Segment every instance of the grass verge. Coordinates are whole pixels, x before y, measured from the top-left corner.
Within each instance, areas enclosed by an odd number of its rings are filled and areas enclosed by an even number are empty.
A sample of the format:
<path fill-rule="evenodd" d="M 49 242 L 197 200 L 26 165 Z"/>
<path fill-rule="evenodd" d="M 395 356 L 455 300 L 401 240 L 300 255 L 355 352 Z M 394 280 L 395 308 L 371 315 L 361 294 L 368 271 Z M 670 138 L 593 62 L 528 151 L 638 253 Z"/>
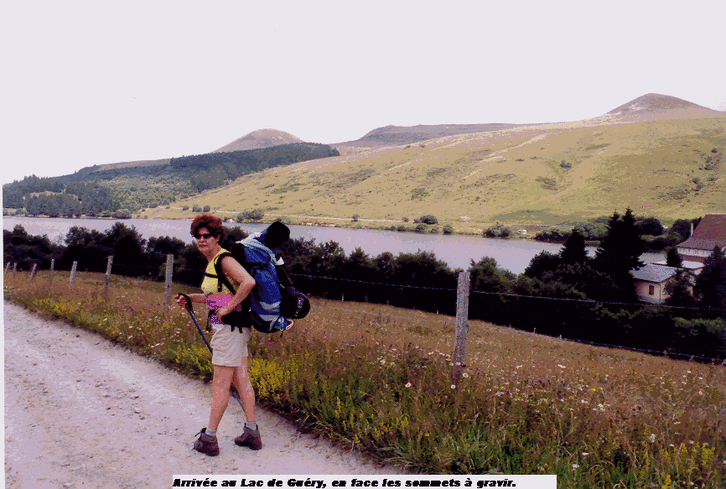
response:
<path fill-rule="evenodd" d="M 338 443 L 409 470 L 437 474 L 557 474 L 559 487 L 723 487 L 726 483 L 726 379 L 723 366 L 697 364 L 578 344 L 471 321 L 468 341 L 466 374 L 460 383 L 452 384 L 449 352 L 453 350 L 454 318 L 369 304 L 314 300 L 311 315 L 283 335 L 253 335 L 250 371 L 260 404 L 293 420 L 303 430 L 324 433 Z M 209 354 L 184 310 L 163 305 L 163 284 L 113 276 L 107 298 L 101 297 L 103 275 L 79 273 L 72 290 L 67 285 L 67 274 L 56 272 L 52 286 L 42 272 L 31 282 L 27 273 L 5 275 L 4 299 L 94 332 L 189 375 L 210 379 Z M 191 290 L 178 286 L 174 292 Z"/>

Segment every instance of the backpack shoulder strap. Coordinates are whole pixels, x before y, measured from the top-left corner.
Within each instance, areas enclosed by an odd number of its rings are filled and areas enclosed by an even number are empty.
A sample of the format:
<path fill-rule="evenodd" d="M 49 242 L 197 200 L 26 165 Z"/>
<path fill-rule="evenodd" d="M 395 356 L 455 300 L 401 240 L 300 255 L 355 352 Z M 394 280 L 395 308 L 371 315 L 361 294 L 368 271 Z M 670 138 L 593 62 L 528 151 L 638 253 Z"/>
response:
<path fill-rule="evenodd" d="M 221 292 L 222 286 L 226 286 L 234 294 L 236 291 L 229 280 L 226 276 L 223 271 L 221 261 L 227 256 L 233 256 L 232 253 L 225 252 L 218 255 L 215 259 L 214 263 L 215 271 L 217 275 L 218 283 L 218 292 Z"/>

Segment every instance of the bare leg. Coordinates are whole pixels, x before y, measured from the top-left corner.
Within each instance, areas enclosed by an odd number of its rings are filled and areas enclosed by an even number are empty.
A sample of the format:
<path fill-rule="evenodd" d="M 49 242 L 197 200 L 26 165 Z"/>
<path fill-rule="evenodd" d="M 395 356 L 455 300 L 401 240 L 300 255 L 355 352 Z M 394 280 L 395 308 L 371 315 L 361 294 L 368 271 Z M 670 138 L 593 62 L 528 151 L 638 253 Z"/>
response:
<path fill-rule="evenodd" d="M 239 392 L 247 422 L 256 422 L 255 409 L 255 393 L 247 371 L 248 358 L 244 357 L 240 366 L 235 368 L 232 381 Z"/>
<path fill-rule="evenodd" d="M 212 385 L 212 400 L 208 429 L 216 431 L 224 413 L 228 405 L 230 394 L 230 388 L 236 367 L 218 366 L 214 365 L 214 369 Z"/>

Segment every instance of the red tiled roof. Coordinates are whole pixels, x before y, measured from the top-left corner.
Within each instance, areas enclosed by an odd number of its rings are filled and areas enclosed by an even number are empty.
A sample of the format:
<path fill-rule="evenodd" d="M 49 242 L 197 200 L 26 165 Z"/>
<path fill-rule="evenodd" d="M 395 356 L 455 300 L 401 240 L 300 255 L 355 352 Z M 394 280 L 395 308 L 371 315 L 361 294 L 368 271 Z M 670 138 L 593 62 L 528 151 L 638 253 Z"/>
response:
<path fill-rule="evenodd" d="M 678 248 L 696 249 L 712 251 L 716 245 L 722 249 L 726 249 L 726 214 L 706 214 L 695 229 L 693 235 L 685 241 L 677 245 Z"/>

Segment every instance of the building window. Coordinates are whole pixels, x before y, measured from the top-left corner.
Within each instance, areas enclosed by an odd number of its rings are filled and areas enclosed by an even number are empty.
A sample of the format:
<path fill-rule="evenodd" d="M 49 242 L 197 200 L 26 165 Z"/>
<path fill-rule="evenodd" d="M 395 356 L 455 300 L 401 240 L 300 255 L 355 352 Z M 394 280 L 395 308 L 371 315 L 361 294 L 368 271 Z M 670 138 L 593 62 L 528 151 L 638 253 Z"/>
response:
<path fill-rule="evenodd" d="M 653 285 L 649 285 L 649 295 L 654 295 L 655 291 L 655 286 Z"/>

